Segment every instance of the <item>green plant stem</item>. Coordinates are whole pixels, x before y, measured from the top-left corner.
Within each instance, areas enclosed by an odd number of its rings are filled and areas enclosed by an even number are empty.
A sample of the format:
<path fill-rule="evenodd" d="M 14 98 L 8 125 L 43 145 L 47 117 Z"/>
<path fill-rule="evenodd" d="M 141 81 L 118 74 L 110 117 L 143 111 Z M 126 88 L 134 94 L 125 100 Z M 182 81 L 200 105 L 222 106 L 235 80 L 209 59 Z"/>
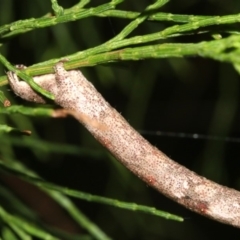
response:
<path fill-rule="evenodd" d="M 107 52 L 89 56 L 83 59 L 81 58 L 76 58 L 75 55 L 71 56 L 67 56 L 68 60 L 64 65 L 66 69 L 74 69 L 79 67 L 92 66 L 99 64 L 101 64 L 118 61 L 135 60 L 140 60 L 148 58 L 164 58 L 175 57 L 198 56 L 211 58 L 223 62 L 228 62 L 236 64 L 240 64 L 239 54 L 240 42 L 240 36 L 234 35 L 227 38 L 206 42 L 183 44 L 168 43 L 149 46 L 136 47 Z M 49 73 L 54 71 L 52 69 L 53 65 L 62 59 L 55 59 L 46 65 L 43 63 L 40 65 L 34 65 L 31 67 L 27 68 L 26 73 L 30 75 L 39 75 Z M 0 78 L 0 86 L 7 83 L 5 75 Z M 232 49 L 232 52 L 227 52 L 226 49 Z"/>
<path fill-rule="evenodd" d="M 33 81 L 32 77 L 20 70 L 15 67 L 9 63 L 5 57 L 1 54 L 0 55 L 0 61 L 4 66 L 8 68 L 8 70 L 13 71 L 22 79 L 26 81 L 32 88 L 46 97 L 50 99 L 54 100 L 54 96 L 50 93 L 43 89 L 37 84 Z"/>
<path fill-rule="evenodd" d="M 23 172 L 19 169 L 17 169 L 10 165 L 6 163 L 2 163 L 0 160 L 0 167 L 4 167 L 5 168 L 11 172 L 16 176 L 18 176 L 27 181 L 39 187 L 40 188 L 45 191 L 50 191 L 52 196 L 55 194 L 63 194 L 81 199 L 87 201 L 91 202 L 95 202 L 112 206 L 133 211 L 138 211 L 153 215 L 162 217 L 171 220 L 180 221 L 181 223 L 184 219 L 182 217 L 162 211 L 155 208 L 137 204 L 135 203 L 131 203 L 125 202 L 118 200 L 99 196 L 95 195 L 89 194 L 85 192 L 74 190 L 68 188 L 55 185 L 56 184 L 49 183 L 39 178 L 37 178 L 33 176 Z"/>
<path fill-rule="evenodd" d="M 35 19 L 35 18 L 17 21 L 10 24 L 3 25 L 0 29 L 0 33 L 1 39 L 30 31 L 34 29 L 47 27 L 56 25 L 56 24 L 73 21 L 92 16 L 98 14 L 107 10 L 114 9 L 116 5 L 122 2 L 124 0 L 113 0 L 109 3 L 107 3 L 94 8 L 85 9 L 81 9 L 81 11 L 77 12 L 70 12 L 70 11 L 64 14 L 60 14 L 55 16 L 50 16 L 52 15 L 48 14 L 43 17 Z"/>

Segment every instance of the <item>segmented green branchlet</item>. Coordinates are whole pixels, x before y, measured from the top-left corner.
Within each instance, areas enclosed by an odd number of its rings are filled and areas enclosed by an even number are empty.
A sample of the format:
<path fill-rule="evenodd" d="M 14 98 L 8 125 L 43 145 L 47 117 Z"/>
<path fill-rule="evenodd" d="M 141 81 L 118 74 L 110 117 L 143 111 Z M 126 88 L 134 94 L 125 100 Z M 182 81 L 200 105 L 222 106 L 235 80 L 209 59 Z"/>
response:
<path fill-rule="evenodd" d="M 199 56 L 212 58 L 221 61 L 225 61 L 233 63 L 237 69 L 239 60 L 237 51 L 238 48 L 239 36 L 231 36 L 228 38 L 193 44 L 168 43 L 156 44 L 154 42 L 187 34 L 196 34 L 196 30 L 201 30 L 202 27 L 224 24 L 232 24 L 240 21 L 240 14 L 224 16 L 200 16 L 178 15 L 167 13 L 151 13 L 151 10 L 157 10 L 169 0 L 159 0 L 149 6 L 141 13 L 113 9 L 124 0 L 114 0 L 109 3 L 92 8 L 82 8 L 89 2 L 88 0 L 82 1 L 71 8 L 62 11 L 56 0 L 52 0 L 52 5 L 55 16 L 45 16 L 41 18 L 22 20 L 0 27 L 0 36 L 4 37 L 11 36 L 21 33 L 39 28 L 49 27 L 60 23 L 79 20 L 79 19 L 94 16 L 106 17 L 110 16 L 133 19 L 123 30 L 112 39 L 98 46 L 56 59 L 51 60 L 36 64 L 24 71 L 20 71 L 13 67 L 4 57 L 0 55 L 0 62 L 9 70 L 14 70 L 20 77 L 28 82 L 34 89 L 52 100 L 53 96 L 40 88 L 32 80 L 30 76 L 34 76 L 53 72 L 53 65 L 62 60 L 67 60 L 64 67 L 69 70 L 83 66 L 92 66 L 98 64 L 114 61 L 133 60 L 138 60 L 148 58 L 163 58 L 170 57 Z M 127 38 L 139 25 L 146 20 L 182 22 L 187 23 L 179 25 L 179 24 L 168 27 L 161 31 L 144 35 Z M 0 86 L 7 83 L 5 75 L 0 78 Z M 237 50 L 223 52 L 231 47 Z"/>

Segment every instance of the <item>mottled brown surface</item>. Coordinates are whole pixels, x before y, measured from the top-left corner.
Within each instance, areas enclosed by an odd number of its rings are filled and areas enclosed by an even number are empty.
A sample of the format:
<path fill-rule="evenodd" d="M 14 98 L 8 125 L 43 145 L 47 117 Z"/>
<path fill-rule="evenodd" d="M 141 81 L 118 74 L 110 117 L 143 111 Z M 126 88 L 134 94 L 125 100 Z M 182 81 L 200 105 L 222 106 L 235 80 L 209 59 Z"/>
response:
<path fill-rule="evenodd" d="M 173 161 L 160 151 L 154 147 L 133 129 L 119 113 L 108 104 L 89 81 L 77 70 L 65 71 L 63 67 L 63 63 L 59 63 L 55 67 L 56 74 L 51 74 L 35 77 L 34 80 L 46 90 L 52 93 L 55 97 L 55 102 L 64 108 L 73 110 L 76 117 L 93 135 L 100 142 L 124 165 L 140 178 L 159 191 L 175 201 L 200 214 L 224 223 L 240 227 L 240 193 L 236 190 L 227 188 L 206 179 L 202 177 Z M 17 95 L 29 101 L 39 102 L 43 102 L 41 97 L 34 92 L 25 82 L 19 80 L 14 73 L 8 72 L 8 76 L 11 87 Z"/>

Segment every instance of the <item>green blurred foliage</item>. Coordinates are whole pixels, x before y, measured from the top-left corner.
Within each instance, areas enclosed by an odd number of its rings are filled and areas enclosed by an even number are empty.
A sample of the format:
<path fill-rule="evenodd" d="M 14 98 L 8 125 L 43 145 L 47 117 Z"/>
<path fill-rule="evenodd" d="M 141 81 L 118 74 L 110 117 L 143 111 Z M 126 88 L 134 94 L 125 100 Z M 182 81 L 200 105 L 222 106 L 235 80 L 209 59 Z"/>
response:
<path fill-rule="evenodd" d="M 108 155 L 86 130 L 73 119 L 53 119 L 33 118 L 17 115 L 9 117 L 0 115 L 0 124 L 7 123 L 20 129 L 29 129 L 33 132 L 32 137 L 57 143 L 66 143 L 88 148 L 90 152 L 104 152 L 98 157 L 93 157 L 89 154 L 75 156 L 45 152 L 35 149 L 13 147 L 6 143 L 0 146 L 0 155 L 5 158 L 9 157 L 19 159 L 49 181 L 83 191 L 156 207 L 186 217 L 185 223 L 174 222 L 140 213 L 130 212 L 96 204 L 75 201 L 79 208 L 84 212 L 113 239 L 169 239 L 173 240 L 188 239 L 239 239 L 239 230 L 207 219 L 191 212 L 164 197 L 141 181 Z M 82 69 L 87 78 L 92 81 L 105 98 L 127 119 L 134 128 L 155 131 L 164 131 L 209 134 L 238 137 L 240 132 L 239 123 L 239 76 L 230 65 L 199 58 L 183 59 L 147 60 L 135 62 L 114 63 Z M 63 56 L 98 45 L 110 39 L 130 21 L 122 19 L 93 17 L 44 29 L 38 29 L 9 39 L 0 50 L 11 63 L 30 65 L 46 60 Z M 225 142 L 150 136 L 145 135 L 149 141 L 175 160 L 200 174 L 220 183 L 238 189 L 240 185 L 240 169 L 238 145 Z M 240 2 L 236 1 L 196 0 L 175 1 L 171 0 L 161 11 L 173 13 L 207 15 L 224 15 L 238 13 L 240 9 Z M 0 0 L 0 24 L 6 24 L 16 20 L 42 16 L 51 11 L 50 1 L 34 0 Z M 157 31 L 169 25 L 170 23 L 146 22 L 132 34 L 138 35 Z M 146 0 L 136 1 L 129 0 L 120 5 L 123 10 L 142 11 L 150 2 Z M 182 37 L 173 41 L 180 42 L 197 42 L 211 39 L 210 35 Z M 4 88 L 11 101 L 19 104 L 34 105 L 24 102 L 15 96 Z M 79 1 L 59 0 L 59 4 L 65 7 L 70 7 Z M 82 232 L 76 226 L 67 228 L 76 233 Z M 103 2 L 94 0 L 89 4 L 95 6 Z M 4 72 L 0 65 L 0 72 L 2 76 Z M 2 180 L 2 184 L 8 184 Z"/>

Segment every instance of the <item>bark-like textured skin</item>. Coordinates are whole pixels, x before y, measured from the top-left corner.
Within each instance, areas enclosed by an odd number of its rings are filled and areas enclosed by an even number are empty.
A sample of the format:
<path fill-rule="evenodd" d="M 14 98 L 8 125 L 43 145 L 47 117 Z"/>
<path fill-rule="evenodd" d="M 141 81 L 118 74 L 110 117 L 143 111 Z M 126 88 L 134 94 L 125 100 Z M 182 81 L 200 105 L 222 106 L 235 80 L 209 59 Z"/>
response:
<path fill-rule="evenodd" d="M 175 162 L 169 158 L 163 153 L 153 146 L 134 130 L 118 112 L 107 103 L 101 95 L 87 79 L 82 75 L 81 71 L 77 70 L 65 71 L 62 61 L 54 67 L 55 74 L 50 74 L 34 77 L 34 81 L 55 96 L 55 103 L 66 109 L 70 109 L 74 111 L 74 115 L 91 133 L 102 144 L 124 165 L 140 178 L 165 195 L 188 208 L 200 214 L 227 224 L 240 227 L 240 192 L 217 184 L 200 176 Z M 27 83 L 22 81 L 12 72 L 7 72 L 8 80 L 15 94 L 26 100 L 35 102 L 44 103 L 45 101 L 42 97 L 32 90 Z"/>

